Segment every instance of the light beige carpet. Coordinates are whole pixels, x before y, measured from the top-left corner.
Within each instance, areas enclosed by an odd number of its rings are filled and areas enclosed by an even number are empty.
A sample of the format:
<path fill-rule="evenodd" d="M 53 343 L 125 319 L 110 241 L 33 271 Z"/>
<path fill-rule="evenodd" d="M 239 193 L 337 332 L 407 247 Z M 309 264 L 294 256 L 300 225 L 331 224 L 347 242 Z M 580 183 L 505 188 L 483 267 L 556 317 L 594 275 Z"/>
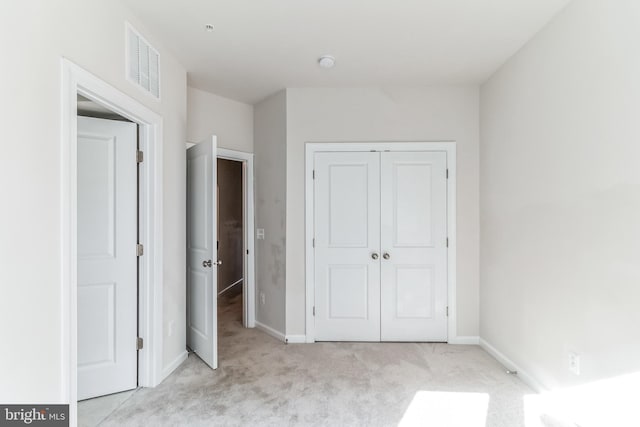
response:
<path fill-rule="evenodd" d="M 213 372 L 194 354 L 159 386 L 153 389 L 139 389 L 101 422 L 101 426 L 402 426 L 516 427 L 524 425 L 523 396 L 534 393 L 516 377 L 506 374 L 503 367 L 479 347 L 440 344 L 392 343 L 344 343 L 284 344 L 257 330 L 243 328 L 241 324 L 241 295 L 221 301 L 219 340 L 219 369 Z"/>

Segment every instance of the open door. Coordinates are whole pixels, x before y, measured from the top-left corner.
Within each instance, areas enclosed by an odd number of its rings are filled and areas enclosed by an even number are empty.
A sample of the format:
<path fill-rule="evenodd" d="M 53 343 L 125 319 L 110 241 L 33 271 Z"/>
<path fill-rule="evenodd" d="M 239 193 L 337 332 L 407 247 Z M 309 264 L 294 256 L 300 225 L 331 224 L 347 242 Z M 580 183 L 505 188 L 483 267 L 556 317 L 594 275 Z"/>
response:
<path fill-rule="evenodd" d="M 217 273 L 216 268 L 221 262 L 217 261 L 216 198 L 216 179 L 217 147 L 216 137 L 213 136 L 187 150 L 187 345 L 206 363 L 213 369 L 217 369 Z"/>

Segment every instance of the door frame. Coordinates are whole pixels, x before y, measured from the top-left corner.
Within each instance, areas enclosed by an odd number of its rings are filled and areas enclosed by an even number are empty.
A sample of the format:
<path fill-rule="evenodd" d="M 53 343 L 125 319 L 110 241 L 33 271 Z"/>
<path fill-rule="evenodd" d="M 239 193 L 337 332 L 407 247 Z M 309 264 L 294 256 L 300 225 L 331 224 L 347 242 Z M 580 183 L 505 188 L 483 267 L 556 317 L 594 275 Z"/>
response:
<path fill-rule="evenodd" d="M 162 117 L 132 98 L 65 58 L 62 58 L 61 153 L 61 230 L 62 252 L 61 266 L 62 310 L 61 326 L 62 332 L 61 377 L 61 395 L 70 401 L 70 425 L 76 425 L 77 419 L 77 236 L 77 94 L 81 95 L 98 103 L 137 124 L 139 129 L 139 146 L 144 152 L 144 162 L 140 164 L 139 185 L 139 229 L 140 241 L 144 246 L 144 256 L 139 257 L 138 282 L 138 325 L 139 335 L 144 341 L 144 349 L 138 352 L 138 385 L 144 387 L 154 387 L 162 381 L 163 317 L 163 217 L 163 182 Z"/>
<path fill-rule="evenodd" d="M 241 162 L 243 166 L 243 180 L 242 184 L 243 190 L 243 235 L 245 261 L 243 267 L 243 325 L 248 328 L 255 328 L 255 322 L 256 301 L 255 284 L 255 233 L 254 182 L 254 154 L 245 152 L 221 148 L 217 148 L 217 158 Z"/>
<path fill-rule="evenodd" d="M 314 236 L 314 179 L 313 174 L 315 153 L 324 152 L 405 152 L 409 151 L 436 152 L 446 152 L 447 156 L 448 179 L 447 186 L 447 231 L 449 243 L 447 250 L 447 295 L 448 305 L 447 336 L 448 343 L 455 343 L 457 335 L 456 262 L 456 141 L 420 141 L 416 142 L 309 142 L 305 143 L 305 267 L 306 313 L 305 317 L 306 343 L 315 343 L 315 321 L 313 313 L 315 294 L 315 266 L 313 242 Z"/>

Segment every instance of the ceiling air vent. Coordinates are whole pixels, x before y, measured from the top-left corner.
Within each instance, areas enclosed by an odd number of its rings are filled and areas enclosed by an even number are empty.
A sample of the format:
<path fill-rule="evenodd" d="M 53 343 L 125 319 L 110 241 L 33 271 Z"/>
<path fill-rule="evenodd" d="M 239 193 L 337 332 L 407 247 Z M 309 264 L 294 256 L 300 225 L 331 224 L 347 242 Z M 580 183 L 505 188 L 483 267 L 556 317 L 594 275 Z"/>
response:
<path fill-rule="evenodd" d="M 159 62 L 160 60 L 158 52 L 131 26 L 128 23 L 127 28 L 127 78 L 135 84 L 158 99 L 160 99 L 160 78 L 159 74 L 160 66 Z"/>

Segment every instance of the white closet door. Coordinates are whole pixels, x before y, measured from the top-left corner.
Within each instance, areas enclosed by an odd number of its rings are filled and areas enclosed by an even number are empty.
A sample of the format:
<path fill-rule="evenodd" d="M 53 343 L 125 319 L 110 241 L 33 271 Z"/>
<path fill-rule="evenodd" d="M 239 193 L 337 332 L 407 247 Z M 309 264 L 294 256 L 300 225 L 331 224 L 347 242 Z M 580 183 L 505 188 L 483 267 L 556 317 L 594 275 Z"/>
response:
<path fill-rule="evenodd" d="M 77 240 L 78 262 L 77 324 L 78 328 L 78 400 L 114 393 L 135 388 L 137 384 L 137 257 L 136 253 L 137 235 L 137 167 L 136 162 L 137 126 L 133 123 L 93 118 L 78 117 L 77 152 L 78 169 L 77 184 L 78 203 L 77 208 L 78 236 Z"/>
<path fill-rule="evenodd" d="M 315 315 L 316 341 L 380 341 L 380 257 L 373 254 L 379 254 L 380 240 L 380 196 L 379 153 L 371 152 L 352 153 L 316 153 L 315 160 Z"/>
<path fill-rule="evenodd" d="M 446 152 L 383 152 L 381 159 L 381 341 L 447 341 L 447 320 L 446 316 L 447 296 L 447 203 Z"/>

